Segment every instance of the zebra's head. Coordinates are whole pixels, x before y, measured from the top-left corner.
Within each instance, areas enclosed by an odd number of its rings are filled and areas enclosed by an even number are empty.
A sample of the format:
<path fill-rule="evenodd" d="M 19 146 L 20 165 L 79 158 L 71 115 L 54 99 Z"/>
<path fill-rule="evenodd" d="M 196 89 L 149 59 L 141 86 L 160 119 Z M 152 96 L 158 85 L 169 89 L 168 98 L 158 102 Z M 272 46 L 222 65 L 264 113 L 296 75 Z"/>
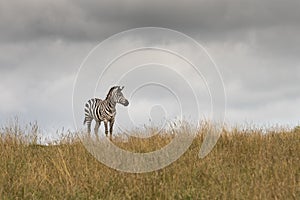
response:
<path fill-rule="evenodd" d="M 114 101 L 115 103 L 119 103 L 123 105 L 123 106 L 127 106 L 129 105 L 129 101 L 125 98 L 122 92 L 122 91 L 124 88 L 124 86 L 120 87 L 122 86 L 115 86 L 110 89 L 107 99 L 109 96 L 113 102 Z"/>

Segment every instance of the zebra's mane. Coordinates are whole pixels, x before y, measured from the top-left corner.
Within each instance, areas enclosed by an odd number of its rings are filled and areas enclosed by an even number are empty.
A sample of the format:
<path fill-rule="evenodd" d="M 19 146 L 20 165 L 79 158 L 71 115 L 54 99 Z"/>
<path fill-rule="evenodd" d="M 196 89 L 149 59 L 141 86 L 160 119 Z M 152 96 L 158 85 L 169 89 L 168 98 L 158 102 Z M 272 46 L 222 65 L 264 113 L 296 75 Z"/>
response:
<path fill-rule="evenodd" d="M 111 88 L 108 93 L 106 97 L 107 100 L 108 98 L 114 89 L 115 89 L 119 86 L 115 86 Z"/>

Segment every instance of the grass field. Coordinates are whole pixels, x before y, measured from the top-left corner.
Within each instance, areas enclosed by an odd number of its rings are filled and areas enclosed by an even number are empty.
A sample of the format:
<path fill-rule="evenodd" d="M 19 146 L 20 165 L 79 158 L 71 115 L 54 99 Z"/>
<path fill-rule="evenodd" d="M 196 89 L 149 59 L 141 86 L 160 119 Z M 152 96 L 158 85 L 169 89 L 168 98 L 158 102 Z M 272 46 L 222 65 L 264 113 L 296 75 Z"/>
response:
<path fill-rule="evenodd" d="M 203 159 L 198 159 L 198 152 L 203 140 L 205 128 L 199 130 L 195 139 L 188 151 L 179 159 L 167 167 L 158 171 L 140 174 L 134 174 L 122 172 L 106 167 L 89 154 L 78 138 L 70 135 L 56 145 L 43 146 L 38 144 L 36 138 L 37 129 L 32 129 L 32 133 L 28 133 L 16 126 L 9 126 L 1 129 L 0 137 L 0 195 L 2 199 L 300 199 L 300 129 L 288 130 L 272 128 L 265 133 L 259 128 L 241 130 L 235 129 L 228 130 L 224 129 L 222 135 L 214 149 Z M 141 152 L 152 151 L 165 145 L 171 140 L 168 134 L 154 136 L 148 139 L 129 138 L 126 142 L 115 137 L 116 145 L 131 151 Z"/>

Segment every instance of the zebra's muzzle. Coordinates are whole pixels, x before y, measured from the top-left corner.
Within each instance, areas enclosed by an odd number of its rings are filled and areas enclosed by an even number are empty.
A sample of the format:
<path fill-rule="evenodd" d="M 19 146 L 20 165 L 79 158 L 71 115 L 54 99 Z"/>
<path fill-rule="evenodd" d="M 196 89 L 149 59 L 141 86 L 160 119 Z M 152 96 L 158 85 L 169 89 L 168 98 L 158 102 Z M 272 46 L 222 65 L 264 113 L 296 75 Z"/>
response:
<path fill-rule="evenodd" d="M 127 106 L 129 105 L 129 101 L 128 100 L 124 100 L 126 101 L 122 102 L 122 105 Z"/>

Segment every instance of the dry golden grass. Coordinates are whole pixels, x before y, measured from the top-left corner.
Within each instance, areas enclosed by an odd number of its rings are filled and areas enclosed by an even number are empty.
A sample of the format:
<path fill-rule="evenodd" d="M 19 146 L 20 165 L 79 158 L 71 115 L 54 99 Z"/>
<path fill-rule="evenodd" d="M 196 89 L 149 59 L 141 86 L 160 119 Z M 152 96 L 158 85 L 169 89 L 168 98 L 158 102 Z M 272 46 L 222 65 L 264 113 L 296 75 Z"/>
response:
<path fill-rule="evenodd" d="M 78 138 L 71 136 L 63 140 L 59 145 L 43 146 L 36 143 L 36 133 L 25 137 L 23 132 L 17 127 L 9 127 L 1 129 L 0 148 L 0 195 L 2 199 L 300 199 L 300 132 L 298 128 L 292 131 L 275 129 L 264 135 L 259 129 L 249 129 L 241 132 L 236 129 L 229 131 L 224 129 L 222 135 L 217 144 L 209 155 L 203 159 L 198 158 L 199 149 L 202 142 L 205 129 L 200 130 L 189 150 L 178 160 L 166 168 L 153 172 L 141 174 L 132 174 L 118 171 L 111 169 L 100 163 L 88 153 Z M 115 140 L 116 145 L 131 151 L 146 152 L 160 148 L 169 142 L 171 137 L 167 134 L 152 137 L 148 139 L 141 139 L 131 138 L 127 141 L 123 141 L 117 138 Z"/>

